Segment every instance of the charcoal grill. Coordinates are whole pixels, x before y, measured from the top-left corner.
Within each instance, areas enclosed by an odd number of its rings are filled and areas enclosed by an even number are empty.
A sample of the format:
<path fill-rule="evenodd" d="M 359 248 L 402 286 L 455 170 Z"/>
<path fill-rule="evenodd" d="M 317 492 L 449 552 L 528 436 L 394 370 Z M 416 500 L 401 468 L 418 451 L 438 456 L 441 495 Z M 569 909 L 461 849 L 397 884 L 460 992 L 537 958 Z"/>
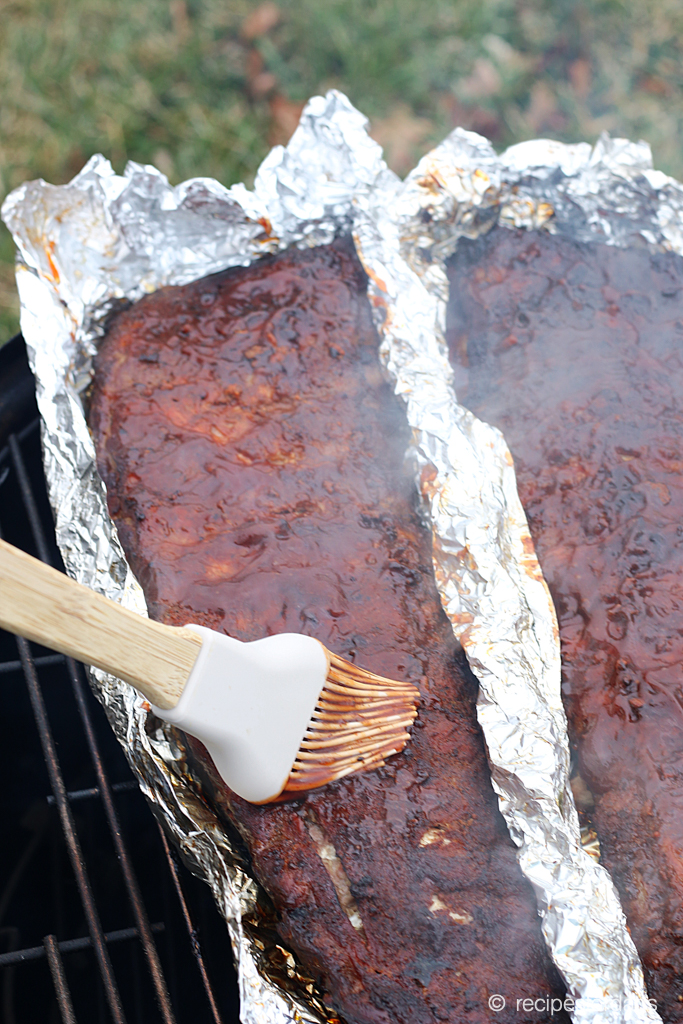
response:
<path fill-rule="evenodd" d="M 88 686 L 82 665 L 0 630 L 0 706 L 2 710 L 4 786 L 0 790 L 0 1021 L 4 1024 L 93 1024 L 154 1024 L 236 1024 L 239 1018 L 238 992 L 227 931 L 208 890 L 179 863 L 144 800 L 99 705 Z M 19 335 L 0 349 L 0 533 L 6 540 L 61 569 L 42 470 L 38 414 L 23 340 Z"/>

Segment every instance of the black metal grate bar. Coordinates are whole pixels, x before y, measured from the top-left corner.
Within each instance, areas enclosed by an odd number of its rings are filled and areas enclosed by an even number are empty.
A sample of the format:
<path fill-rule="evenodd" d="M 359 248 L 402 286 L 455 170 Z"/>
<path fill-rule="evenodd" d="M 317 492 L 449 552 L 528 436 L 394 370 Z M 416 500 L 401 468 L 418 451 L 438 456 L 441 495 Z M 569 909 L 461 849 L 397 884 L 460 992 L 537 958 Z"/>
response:
<path fill-rule="evenodd" d="M 44 946 L 36 946 L 14 951 L 0 955 L 0 968 L 2 968 L 29 961 L 40 959 L 47 954 Z M 70 953 L 85 950 L 91 947 L 91 940 L 89 936 L 85 936 L 78 938 L 56 942 L 61 953 Z M 107 944 L 138 938 L 138 931 L 134 928 L 127 928 L 104 933 L 104 937 Z M 162 921 L 151 926 L 153 932 L 157 933 L 165 931 L 165 926 Z"/>
<path fill-rule="evenodd" d="M 193 953 L 198 967 L 204 988 L 211 1010 L 215 1024 L 223 1024 L 216 1000 L 206 967 L 201 947 L 198 941 L 196 928 L 193 923 L 189 909 L 182 886 L 176 862 L 163 829 L 159 826 L 159 831 L 176 892 L 179 900 L 190 939 Z"/>
<path fill-rule="evenodd" d="M 58 943 L 55 936 L 51 934 L 44 937 L 43 943 L 54 985 L 60 1011 L 64 1024 L 76 1024 L 76 1020 Z"/>
<path fill-rule="evenodd" d="M 82 903 L 112 1018 L 116 1024 L 125 1024 L 125 1018 L 96 905 L 89 881 L 57 756 L 55 744 L 50 727 L 44 702 L 28 643 L 24 638 L 15 637 L 26 680 L 48 772 L 71 862 L 76 879 Z"/>
<path fill-rule="evenodd" d="M 110 785 L 105 770 L 87 705 L 81 679 L 74 661 L 68 657 L 67 665 L 78 708 L 98 782 L 98 788 L 119 860 L 136 924 L 145 953 L 160 1009 L 165 1024 L 175 1024 L 175 1018 L 149 921 L 121 830 Z"/>
<path fill-rule="evenodd" d="M 15 434 L 11 434 L 8 439 L 8 444 L 12 464 L 18 479 L 22 500 L 28 516 L 34 541 L 37 547 L 40 559 L 50 565 L 52 561 L 43 529 L 33 491 L 18 440 Z"/>
<path fill-rule="evenodd" d="M 20 718 L 31 730 L 35 719 L 40 744 L 23 764 L 27 770 L 19 799 L 10 789 L 7 804 L 14 827 L 27 828 L 34 834 L 16 856 L 11 845 L 0 901 L 0 921 L 9 907 L 20 907 L 35 946 L 20 948 L 21 930 L 13 924 L 0 928 L 7 943 L 0 957 L 3 1021 L 15 1024 L 16 967 L 42 961 L 50 970 L 21 969 L 25 1008 L 49 1006 L 55 994 L 62 1024 L 77 1024 L 63 957 L 74 954 L 66 963 L 79 1018 L 125 1024 L 124 1014 L 146 1024 L 155 1002 L 163 1024 L 175 1024 L 175 1012 L 182 1018 L 223 1023 L 197 927 L 217 946 L 207 945 L 206 957 L 221 956 L 220 993 L 232 1022 L 237 1022 L 237 988 L 231 968 L 228 936 L 206 889 L 190 877 L 182 884 L 179 865 L 160 827 L 162 850 L 157 847 L 153 818 L 148 827 L 138 820 L 144 809 L 133 796 L 120 805 L 121 814 L 137 824 L 130 844 L 136 856 L 144 856 L 137 867 L 158 923 L 150 924 L 132 861 L 124 841 L 114 793 L 140 790 L 134 780 L 111 784 L 104 761 L 119 764 L 119 756 L 90 693 L 82 667 L 61 655 L 33 650 L 26 641 L 16 637 L 19 658 L 14 658 L 2 633 L 3 656 L 0 669 Z M 0 509 L 15 542 L 57 568 L 62 568 L 48 523 L 50 518 L 43 491 L 37 433 L 40 425 L 32 398 L 32 382 L 26 366 L 24 384 L 3 392 L 0 378 L 0 486 L 4 497 Z M 61 686 L 64 668 L 76 701 L 81 727 L 69 733 L 70 713 L 48 687 L 48 680 Z M 131 926 L 104 933 L 93 893 L 98 892 L 103 920 L 116 910 L 125 889 L 123 903 L 132 909 Z M 20 336 L 3 348 L 0 367 L 15 382 L 17 360 L 26 359 Z M 38 890 L 22 881 L 34 857 L 49 874 L 40 876 Z M 71 803 L 97 798 L 104 814 L 85 806 L 76 831 Z M 41 747 L 53 793 L 46 796 L 39 766 Z M 154 934 L 166 932 L 161 948 L 167 973 L 164 979 Z M 56 822 L 47 812 L 46 803 L 56 806 L 62 834 L 53 828 Z M 22 758 L 23 725 L 11 749 Z M 170 876 L 157 869 L 159 855 L 166 860 Z M 56 936 L 73 930 L 80 937 L 58 941 Z M 13 674 L 23 675 L 27 690 L 17 687 Z M 88 763 L 93 765 L 96 785 L 90 784 Z M 74 779 L 77 786 L 67 791 L 65 777 Z M 46 921 L 45 897 L 53 902 Z M 174 926 L 179 910 L 185 927 Z M 173 1006 L 166 982 L 173 986 Z M 65 912 L 72 923 L 64 927 Z M 193 958 L 199 975 L 189 966 Z M 91 949 L 95 958 L 81 955 Z"/>
<path fill-rule="evenodd" d="M 82 681 L 75 661 L 67 656 L 66 664 L 92 761 L 97 777 L 97 785 L 120 864 L 137 928 L 146 956 L 160 1010 L 165 1024 L 175 1024 L 175 1018 L 149 921 L 122 833 L 112 794 L 86 701 Z M 52 562 L 47 542 L 21 451 L 15 436 L 11 434 L 8 441 L 13 466 L 17 475 L 21 494 L 29 519 L 34 540 L 41 559 L 48 564 Z"/>
<path fill-rule="evenodd" d="M 67 791 L 67 797 L 71 803 L 86 799 L 97 797 L 101 795 L 99 787 L 96 786 L 84 789 Z M 139 785 L 133 780 L 123 782 L 115 783 L 110 786 L 112 793 L 117 792 L 123 792 L 136 791 Z M 48 795 L 46 799 L 49 805 L 55 803 L 53 795 Z"/>
<path fill-rule="evenodd" d="M 64 661 L 64 656 L 60 654 L 44 656 L 34 658 L 34 663 L 37 668 L 59 664 Z M 4 662 L 0 665 L 0 674 L 6 674 L 22 670 L 22 664 L 20 660 Z"/>
<path fill-rule="evenodd" d="M 40 418 L 36 417 L 29 422 L 24 428 L 14 434 L 17 440 L 20 444 L 28 437 L 39 429 L 40 423 Z M 9 445 L 6 445 L 0 449 L 0 461 L 2 461 L 8 457 L 9 451 Z"/>

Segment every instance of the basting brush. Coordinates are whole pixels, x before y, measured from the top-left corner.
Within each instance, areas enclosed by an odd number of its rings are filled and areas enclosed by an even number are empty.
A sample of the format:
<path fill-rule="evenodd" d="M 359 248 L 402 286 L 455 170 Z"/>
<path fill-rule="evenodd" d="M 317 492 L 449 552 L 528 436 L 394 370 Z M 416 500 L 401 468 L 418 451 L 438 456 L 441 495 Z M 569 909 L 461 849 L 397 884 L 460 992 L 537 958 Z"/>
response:
<path fill-rule="evenodd" d="M 245 800 L 260 804 L 298 795 L 355 772 L 381 766 L 387 757 L 402 750 L 409 738 L 409 728 L 415 718 L 419 692 L 413 685 L 377 676 L 332 653 L 314 638 L 290 632 L 245 643 L 198 625 L 172 627 L 147 619 L 103 597 L 0 539 L 0 626 L 114 675 L 134 686 L 151 704 L 157 715 L 203 741 L 226 785 Z"/>

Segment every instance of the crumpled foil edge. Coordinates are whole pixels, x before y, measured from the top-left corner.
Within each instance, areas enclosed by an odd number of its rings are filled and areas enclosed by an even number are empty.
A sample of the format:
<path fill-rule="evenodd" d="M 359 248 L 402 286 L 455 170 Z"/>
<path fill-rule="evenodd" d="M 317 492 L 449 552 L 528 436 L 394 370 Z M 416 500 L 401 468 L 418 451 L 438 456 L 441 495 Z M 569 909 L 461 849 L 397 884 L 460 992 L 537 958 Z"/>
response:
<path fill-rule="evenodd" d="M 381 356 L 413 426 L 420 487 L 434 524 L 435 571 L 442 600 L 482 686 L 478 710 L 488 745 L 494 783 L 524 870 L 535 886 L 550 950 L 577 1002 L 573 1019 L 601 1023 L 660 1020 L 645 997 L 641 968 L 608 874 L 581 851 L 568 774 L 566 722 L 559 694 L 559 650 L 554 610 L 532 549 L 507 447 L 499 432 L 474 417 L 455 401 L 443 338 L 447 284 L 443 264 L 461 236 L 475 237 L 495 224 L 566 231 L 576 238 L 681 250 L 681 185 L 653 170 L 644 145 L 603 138 L 595 149 L 547 142 L 522 143 L 498 157 L 484 138 L 458 129 L 401 184 L 382 161 L 379 149 L 367 136 L 365 119 L 338 92 L 311 100 L 287 149 L 276 147 L 263 162 L 252 193 L 238 185 L 229 190 L 209 179 L 194 179 L 173 189 L 156 169 L 130 164 L 121 178 L 98 156 L 66 187 L 29 183 L 8 196 L 2 212 L 18 243 L 22 327 L 37 380 L 48 482 L 56 515 L 57 539 L 71 575 L 144 614 L 144 598 L 127 565 L 108 513 L 80 398 L 90 379 L 90 362 L 110 308 L 166 284 L 180 284 L 293 244 L 316 246 L 353 225 L 383 340 Z M 302 1001 L 267 978 L 267 963 L 243 925 L 260 897 L 219 821 L 183 779 L 184 753 L 178 735 L 168 727 L 151 728 L 145 704 L 127 685 L 94 672 L 98 694 L 154 809 L 196 873 L 208 881 L 228 924 L 237 962 L 244 1022 L 319 1021 L 327 1015 L 313 997 Z"/>
<path fill-rule="evenodd" d="M 240 185 L 227 189 L 211 179 L 195 179 L 173 188 L 157 169 L 130 163 L 119 177 L 103 157 L 95 155 L 68 185 L 56 187 L 41 181 L 23 184 L 6 199 L 1 212 L 19 247 L 17 278 L 22 310 L 21 325 L 34 375 L 41 418 L 45 473 L 54 514 L 57 542 L 70 576 L 145 616 L 147 612 L 142 590 L 130 571 L 107 509 L 105 488 L 97 471 L 94 446 L 85 420 L 82 399 L 91 379 L 91 362 L 108 313 L 123 300 L 133 301 L 164 285 L 185 283 L 231 266 L 247 265 L 261 256 L 293 245 L 312 246 L 331 242 L 337 233 L 350 230 L 353 197 L 374 188 L 378 179 L 395 180 L 382 159 L 380 147 L 367 136 L 367 120 L 340 93 L 311 99 L 287 148 L 275 147 L 260 167 L 252 193 Z M 190 783 L 181 734 L 153 717 L 147 703 L 129 686 L 100 671 L 91 670 L 93 685 L 151 807 L 193 872 L 208 882 L 228 926 L 238 975 L 242 1024 L 337 1024 L 339 1018 L 324 1006 L 321 995 L 288 951 L 272 941 L 272 914 L 260 931 L 259 904 L 268 902 L 218 818 Z"/>
<path fill-rule="evenodd" d="M 381 356 L 397 393 L 404 399 L 413 436 L 418 484 L 432 520 L 434 570 L 443 607 L 479 681 L 478 713 L 501 811 L 519 851 L 520 866 L 536 892 L 545 940 L 575 1002 L 574 1021 L 608 1024 L 661 1020 L 645 991 L 642 967 L 610 875 L 582 847 L 579 823 L 569 783 L 570 759 L 566 718 L 561 700 L 559 632 L 553 603 L 538 562 L 516 486 L 512 457 L 499 430 L 477 419 L 457 401 L 444 335 L 449 287 L 444 263 L 462 237 L 474 238 L 498 225 L 562 232 L 577 240 L 682 251 L 683 186 L 653 170 L 649 147 L 603 136 L 594 148 L 540 140 L 516 145 L 498 157 L 486 139 L 458 128 L 436 149 L 424 157 L 389 202 L 373 195 L 359 201 L 354 228 L 358 252 L 370 278 L 370 292 L 382 341 Z"/>

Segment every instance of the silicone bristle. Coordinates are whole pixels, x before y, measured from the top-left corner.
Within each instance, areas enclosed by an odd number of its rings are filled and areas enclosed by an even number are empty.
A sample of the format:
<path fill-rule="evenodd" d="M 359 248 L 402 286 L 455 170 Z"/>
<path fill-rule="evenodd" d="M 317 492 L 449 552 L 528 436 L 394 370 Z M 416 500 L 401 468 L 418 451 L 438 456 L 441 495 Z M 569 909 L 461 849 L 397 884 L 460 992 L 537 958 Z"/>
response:
<path fill-rule="evenodd" d="M 416 717 L 420 693 L 414 685 L 378 676 L 329 652 L 330 666 L 326 682 L 281 797 L 293 796 L 327 784 L 354 772 L 380 767 L 388 757 L 402 750 L 410 737 L 408 730 Z"/>

